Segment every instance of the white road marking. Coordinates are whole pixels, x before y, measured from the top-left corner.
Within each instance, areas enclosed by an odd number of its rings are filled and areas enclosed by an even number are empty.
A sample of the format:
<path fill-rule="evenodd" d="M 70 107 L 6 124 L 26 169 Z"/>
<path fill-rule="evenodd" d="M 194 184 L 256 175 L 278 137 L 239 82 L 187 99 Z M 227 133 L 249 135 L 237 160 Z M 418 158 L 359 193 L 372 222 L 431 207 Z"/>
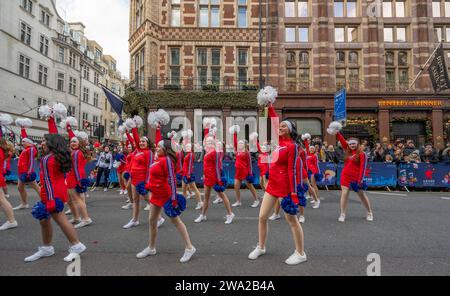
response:
<path fill-rule="evenodd" d="M 368 193 L 378 195 L 385 195 L 392 196 L 407 197 L 407 194 L 393 193 L 376 192 L 372 192 L 368 191 Z"/>
<path fill-rule="evenodd" d="M 446 200 L 450 200 L 450 197 L 441 197 L 441 199 Z"/>

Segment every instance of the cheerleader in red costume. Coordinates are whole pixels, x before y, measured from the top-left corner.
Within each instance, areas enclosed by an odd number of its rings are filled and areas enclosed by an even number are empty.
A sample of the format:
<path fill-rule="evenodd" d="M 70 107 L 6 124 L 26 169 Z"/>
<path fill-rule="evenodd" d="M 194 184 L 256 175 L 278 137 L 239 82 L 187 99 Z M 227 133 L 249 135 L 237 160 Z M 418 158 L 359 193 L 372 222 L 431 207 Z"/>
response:
<path fill-rule="evenodd" d="M 25 187 L 27 185 L 31 186 L 39 195 L 40 188 L 36 181 L 35 165 L 35 161 L 37 154 L 37 150 L 33 141 L 29 138 L 27 134 L 26 129 L 32 127 L 32 121 L 29 119 L 24 119 L 20 118 L 15 120 L 16 126 L 20 127 L 21 129 L 22 145 L 24 149 L 19 157 L 18 164 L 18 190 L 20 194 L 21 200 L 21 204 L 13 209 L 16 210 L 29 209 L 27 194 Z"/>
<path fill-rule="evenodd" d="M 238 134 L 240 131 L 240 127 L 237 125 L 233 125 L 229 131 L 232 136 L 233 134 L 233 141 L 235 157 L 235 174 L 234 187 L 237 201 L 231 206 L 235 207 L 239 207 L 242 205 L 240 192 L 241 186 L 243 181 L 246 181 L 246 185 L 250 191 L 253 197 L 254 201 L 251 207 L 256 208 L 260 205 L 260 201 L 258 197 L 255 189 L 253 185 L 255 177 L 253 171 L 253 166 L 249 149 L 249 145 L 243 140 L 238 141 Z"/>
<path fill-rule="evenodd" d="M 133 202 L 133 215 L 131 220 L 127 224 L 123 226 L 124 229 L 128 229 L 139 225 L 140 203 L 140 199 L 147 200 L 148 198 L 148 192 L 145 188 L 145 184 L 148 183 L 150 177 L 149 173 L 149 169 L 154 160 L 154 147 L 152 142 L 146 137 L 140 137 L 137 129 L 143 125 L 142 117 L 136 116 L 132 119 L 127 119 L 125 125 L 126 123 L 127 128 L 132 130 L 133 137 L 136 148 L 136 152 L 132 159 L 130 171 L 131 175 L 131 186 Z"/>
<path fill-rule="evenodd" d="M 260 174 L 259 178 L 260 178 L 261 189 L 265 190 L 269 175 L 269 170 L 270 152 L 270 148 L 267 142 L 266 142 L 261 146 L 259 141 L 258 138 L 258 134 L 253 132 L 250 136 L 250 141 L 252 142 L 256 142 L 257 147 L 258 151 L 258 166 Z"/>
<path fill-rule="evenodd" d="M 165 140 L 159 142 L 156 148 L 156 159 L 150 170 L 150 179 L 146 186 L 147 190 L 151 191 L 149 222 L 150 220 L 149 235 L 149 245 L 141 252 L 137 254 L 137 258 L 142 259 L 146 257 L 156 255 L 156 242 L 158 227 L 158 220 L 162 213 L 163 207 L 166 214 L 177 229 L 183 239 L 185 246 L 185 251 L 183 256 L 180 260 L 181 263 L 188 262 L 195 253 L 196 249 L 192 244 L 186 227 L 180 218 L 181 213 L 186 209 L 186 200 L 183 195 L 177 194 L 176 163 L 177 160 L 176 153 L 172 148 L 172 140 Z"/>
<path fill-rule="evenodd" d="M 131 185 L 131 173 L 130 175 L 131 170 L 131 166 L 132 160 L 135 154 L 136 150 L 134 149 L 133 140 L 127 131 L 127 137 L 129 137 L 129 139 L 127 145 L 126 161 L 125 170 L 123 174 L 123 177 L 126 183 L 126 189 L 124 193 L 128 195 L 128 199 L 126 205 L 122 207 L 122 209 L 127 210 L 132 209 L 133 207 L 133 201 Z"/>
<path fill-rule="evenodd" d="M 313 145 L 310 146 L 311 134 L 305 134 L 301 136 L 304 143 L 307 154 L 306 161 L 308 171 L 308 175 L 310 179 L 309 193 L 313 198 L 313 209 L 320 209 L 320 203 L 319 190 L 317 186 L 317 182 L 322 182 L 323 176 L 320 171 L 318 158 L 317 154 L 316 149 Z"/>
<path fill-rule="evenodd" d="M 118 150 L 116 154 L 115 159 L 113 166 L 116 170 L 117 172 L 120 190 L 119 195 L 125 195 L 127 194 L 126 189 L 127 191 L 127 182 L 124 177 L 124 174 L 126 170 L 127 164 L 126 160 L 127 156 L 128 145 L 124 145 L 123 141 L 118 147 Z M 124 125 L 120 125 L 118 129 L 121 136 L 122 138 L 125 134 L 126 132 L 126 128 Z"/>
<path fill-rule="evenodd" d="M 183 147 L 185 154 L 182 167 L 182 171 L 183 193 L 187 197 L 188 191 L 193 192 L 196 198 L 197 202 L 196 210 L 199 210 L 203 208 L 203 204 L 200 192 L 197 187 L 195 182 L 194 165 L 194 159 L 195 157 L 192 146 L 191 141 L 193 134 L 192 130 L 182 131 Z"/>
<path fill-rule="evenodd" d="M 0 226 L 0 231 L 8 230 L 9 229 L 15 228 L 19 225 L 15 219 L 13 210 L 11 205 L 7 199 L 4 192 L 0 189 L 0 206 L 5 213 L 7 220 L 5 223 Z M 3 137 L 6 131 L 6 126 L 10 125 L 13 121 L 10 115 L 6 114 L 0 114 L 0 163 L 5 163 L 5 157 L 11 152 L 8 146 L 8 142 Z M 0 188 L 6 188 L 5 177 L 3 173 L 0 173 Z"/>
<path fill-rule="evenodd" d="M 290 265 L 296 265 L 306 261 L 307 257 L 304 251 L 304 240 L 303 231 L 300 223 L 296 216 L 299 211 L 299 207 L 304 201 L 304 189 L 302 185 L 302 170 L 298 147 L 296 140 L 298 136 L 295 124 L 288 120 L 278 123 L 278 117 L 272 105 L 275 101 L 277 94 L 276 90 L 271 87 L 265 87 L 258 95 L 258 102 L 262 105 L 269 105 L 269 115 L 272 119 L 272 124 L 279 135 L 279 145 L 272 154 L 267 187 L 260 211 L 259 220 L 259 243 L 255 250 L 249 254 L 249 260 L 255 260 L 266 253 L 265 247 L 266 243 L 268 227 L 268 219 L 276 204 L 281 200 L 281 204 L 285 212 L 285 217 L 291 229 L 295 244 L 295 252 L 285 262 Z"/>
<path fill-rule="evenodd" d="M 67 111 L 65 107 L 61 104 L 57 104 L 52 108 L 46 105 L 39 108 L 39 113 L 42 118 L 48 118 L 49 133 L 44 136 L 45 140 L 42 144 L 44 154 L 40 164 L 40 169 L 41 191 L 40 193 L 41 201 L 34 206 L 32 212 L 33 217 L 40 221 L 43 244 L 36 253 L 29 257 L 25 258 L 25 262 L 32 262 L 45 257 L 50 257 L 56 253 L 52 244 L 53 232 L 51 220 L 54 219 L 67 238 L 71 245 L 68 256 L 64 258 L 64 261 L 69 262 L 73 261 L 77 256 L 86 250 L 86 246 L 79 241 L 76 231 L 67 219 L 64 213 L 64 204 L 68 199 L 68 189 L 66 184 L 65 175 L 70 173 L 72 164 L 71 153 L 68 148 L 67 142 L 58 132 L 55 121 L 55 117 L 64 117 Z"/>
<path fill-rule="evenodd" d="M 206 214 L 209 207 L 209 202 L 212 189 L 214 189 L 223 202 L 227 212 L 225 224 L 230 225 L 233 221 L 235 215 L 232 211 L 230 202 L 225 192 L 227 184 L 225 176 L 223 174 L 222 164 L 223 156 L 223 144 L 215 139 L 216 128 L 208 124 L 205 129 L 205 154 L 203 163 L 204 167 L 203 172 L 204 175 L 203 180 L 204 180 L 205 196 L 202 212 L 198 218 L 194 220 L 197 224 L 207 220 Z"/>
<path fill-rule="evenodd" d="M 372 223 L 373 219 L 373 214 L 370 202 L 365 192 L 367 188 L 364 179 L 368 160 L 366 155 L 361 148 L 358 140 L 354 138 L 350 138 L 347 142 L 340 132 L 342 125 L 338 122 L 332 122 L 327 130 L 329 134 L 336 135 L 345 153 L 344 167 L 341 176 L 341 199 L 340 204 L 341 210 L 341 214 L 338 220 L 340 222 L 345 222 L 349 195 L 351 190 L 355 191 L 361 199 L 363 205 L 367 211 L 366 220 Z"/>
<path fill-rule="evenodd" d="M 93 222 L 88 213 L 85 198 L 85 194 L 90 183 L 86 176 L 85 167 L 90 160 L 90 155 L 87 148 L 88 142 L 88 136 L 85 132 L 73 131 L 73 130 L 77 125 L 77 121 L 74 117 L 69 117 L 61 122 L 61 127 L 67 130 L 69 137 L 72 160 L 72 166 L 71 171 L 67 174 L 66 181 L 68 187 L 69 199 L 68 204 L 71 210 L 73 217 L 71 223 L 75 225 L 75 229 L 82 228 L 91 225 Z"/>

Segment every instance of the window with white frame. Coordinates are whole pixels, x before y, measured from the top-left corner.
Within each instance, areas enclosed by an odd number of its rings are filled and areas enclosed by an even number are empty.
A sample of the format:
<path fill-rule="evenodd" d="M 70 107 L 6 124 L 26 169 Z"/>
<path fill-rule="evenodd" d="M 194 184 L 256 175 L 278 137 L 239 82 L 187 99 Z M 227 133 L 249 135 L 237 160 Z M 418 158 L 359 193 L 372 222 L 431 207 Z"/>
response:
<path fill-rule="evenodd" d="M 450 1 L 448 0 L 433 0 L 432 3 L 432 16 L 435 17 L 450 17 Z"/>
<path fill-rule="evenodd" d="M 169 65 L 170 73 L 170 84 L 173 85 L 180 85 L 181 71 L 181 63 L 180 48 L 171 48 L 169 49 L 170 55 Z"/>
<path fill-rule="evenodd" d="M 396 26 L 392 27 L 385 27 L 384 30 L 384 42 L 406 42 L 407 40 L 407 28 L 402 26 Z"/>
<path fill-rule="evenodd" d="M 19 55 L 19 75 L 25 78 L 29 79 L 30 77 L 30 58 L 29 58 L 24 55 Z"/>
<path fill-rule="evenodd" d="M 134 75 L 136 87 L 140 89 L 143 89 L 145 84 L 145 47 L 141 49 L 134 55 Z"/>
<path fill-rule="evenodd" d="M 61 63 L 65 63 L 65 48 L 63 47 L 58 47 L 58 61 Z"/>
<path fill-rule="evenodd" d="M 310 83 L 310 55 L 309 51 L 303 50 L 290 50 L 286 52 L 286 86 L 287 90 L 292 91 L 297 91 L 307 89 L 309 89 Z"/>
<path fill-rule="evenodd" d="M 40 35 L 40 51 L 42 55 L 48 56 L 49 44 L 49 39 L 44 36 L 45 35 Z"/>
<path fill-rule="evenodd" d="M 220 8 L 221 0 L 199 0 L 199 26 L 202 27 L 219 27 L 220 25 Z"/>
<path fill-rule="evenodd" d="M 180 27 L 181 25 L 181 6 L 180 4 L 181 0 L 171 0 L 171 15 L 170 13 L 171 21 L 171 26 L 174 27 Z"/>
<path fill-rule="evenodd" d="M 72 68 L 76 69 L 77 68 L 76 65 L 77 65 L 76 60 L 76 54 L 72 51 L 70 51 L 69 56 L 69 64 Z"/>
<path fill-rule="evenodd" d="M 44 65 L 39 64 L 38 69 L 38 83 L 42 85 L 47 86 L 48 80 L 48 67 L 42 66 Z"/>
<path fill-rule="evenodd" d="M 50 16 L 45 10 L 41 9 L 40 22 L 48 27 L 50 26 Z"/>
<path fill-rule="evenodd" d="M 73 95 L 75 96 L 77 92 L 77 79 L 72 77 L 70 77 L 69 80 L 69 94 Z"/>
<path fill-rule="evenodd" d="M 83 90 L 83 100 L 82 98 L 83 102 L 90 104 L 89 103 L 89 98 L 90 92 L 89 88 L 84 87 Z"/>
<path fill-rule="evenodd" d="M 24 22 L 20 22 L 20 29 L 21 27 L 20 33 L 21 31 L 20 39 L 22 42 L 28 45 L 32 44 L 31 43 L 31 27 L 25 23 Z"/>
<path fill-rule="evenodd" d="M 65 79 L 65 74 L 63 73 L 57 73 L 57 90 L 60 91 L 64 91 Z"/>
<path fill-rule="evenodd" d="M 135 29 L 139 28 L 142 25 L 144 17 L 144 0 L 136 0 L 135 15 Z"/>
<path fill-rule="evenodd" d="M 404 90 L 408 89 L 409 85 L 409 71 L 410 73 L 409 64 L 409 52 L 400 50 L 388 50 L 385 54 L 385 63 L 386 71 L 385 69 L 386 88 L 391 91 Z"/>
<path fill-rule="evenodd" d="M 303 0 L 286 0 L 285 3 L 285 17 L 307 17 L 310 15 L 309 12 L 309 1 Z"/>
<path fill-rule="evenodd" d="M 437 42 L 442 42 L 440 41 L 446 42 L 450 42 L 450 26 L 440 26 L 434 28 L 434 41 Z"/>
<path fill-rule="evenodd" d="M 97 85 L 99 84 L 99 73 L 95 72 L 94 73 L 94 84 Z"/>
<path fill-rule="evenodd" d="M 248 84 L 248 80 L 249 58 L 248 51 L 250 51 L 246 48 L 238 48 L 237 51 L 237 62 L 238 85 L 241 87 Z"/>
<path fill-rule="evenodd" d="M 348 43 L 357 42 L 359 41 L 359 34 L 358 29 L 357 27 L 349 26 L 345 26 L 343 27 L 335 27 L 335 42 L 344 42 Z"/>
<path fill-rule="evenodd" d="M 99 95 L 98 93 L 94 93 L 93 100 L 93 105 L 96 107 L 100 106 L 99 105 Z"/>
<path fill-rule="evenodd" d="M 32 14 L 33 12 L 33 1 L 31 0 L 21 0 L 21 2 L 20 6 L 29 13 Z"/>
<path fill-rule="evenodd" d="M 405 17 L 406 15 L 406 1 L 404 0 L 384 0 L 382 6 L 383 17 Z"/>
<path fill-rule="evenodd" d="M 285 42 L 292 43 L 294 42 L 305 43 L 309 42 L 309 27 L 305 27 L 302 26 L 298 27 L 286 27 L 285 30 Z"/>
<path fill-rule="evenodd" d="M 248 27 L 248 0 L 237 0 L 238 2 L 238 6 L 237 23 L 239 28 L 244 28 Z"/>
<path fill-rule="evenodd" d="M 336 67 L 336 89 L 339 90 L 345 87 L 350 90 L 354 91 L 359 90 L 360 80 L 360 60 L 359 62 L 360 54 L 358 51 L 352 50 L 338 50 L 336 53 L 336 59 L 335 63 Z"/>
<path fill-rule="evenodd" d="M 68 116 L 70 116 L 75 117 L 76 115 L 76 110 L 75 106 L 69 105 L 68 108 Z"/>
<path fill-rule="evenodd" d="M 89 81 L 90 79 L 90 67 L 88 65 L 84 65 L 83 68 L 83 78 Z"/>
<path fill-rule="evenodd" d="M 358 1 L 354 0 L 335 0 L 334 3 L 334 16 L 337 17 L 357 17 L 358 15 Z"/>

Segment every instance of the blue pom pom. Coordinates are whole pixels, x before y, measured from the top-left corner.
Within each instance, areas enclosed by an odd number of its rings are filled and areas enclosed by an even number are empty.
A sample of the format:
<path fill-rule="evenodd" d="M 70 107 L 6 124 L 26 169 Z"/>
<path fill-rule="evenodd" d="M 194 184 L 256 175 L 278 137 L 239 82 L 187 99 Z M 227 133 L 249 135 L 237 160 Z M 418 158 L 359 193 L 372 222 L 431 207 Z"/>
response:
<path fill-rule="evenodd" d="M 224 192 L 226 188 L 225 186 L 221 186 L 217 184 L 215 185 L 214 186 L 214 190 L 219 193 L 222 192 Z"/>
<path fill-rule="evenodd" d="M 265 172 L 267 173 L 265 175 L 267 180 L 269 180 L 269 172 Z"/>
<path fill-rule="evenodd" d="M 32 209 L 32 211 L 31 212 L 33 217 L 38 220 L 45 220 L 49 219 L 50 215 L 45 205 L 41 202 L 37 202 Z"/>
<path fill-rule="evenodd" d="M 255 178 L 254 175 L 249 175 L 248 177 L 247 175 L 246 181 L 251 184 L 253 184 L 255 182 Z"/>
<path fill-rule="evenodd" d="M 88 192 L 87 191 L 87 187 L 76 185 L 75 190 L 76 192 L 80 194 Z"/>
<path fill-rule="evenodd" d="M 27 181 L 26 182 L 27 178 L 27 174 L 25 173 L 22 174 L 21 175 L 20 173 L 19 178 L 22 183 L 26 183 Z"/>
<path fill-rule="evenodd" d="M 89 187 L 90 185 L 91 184 L 89 179 L 82 179 L 80 180 L 81 186 L 85 187 Z"/>
<path fill-rule="evenodd" d="M 176 177 L 177 181 L 181 181 L 182 179 L 182 175 L 178 173 L 177 172 Z"/>
<path fill-rule="evenodd" d="M 366 181 L 363 181 L 360 187 L 360 189 L 361 189 L 365 191 L 368 189 L 368 183 L 367 185 Z"/>
<path fill-rule="evenodd" d="M 315 180 L 317 182 L 321 182 L 323 179 L 323 174 L 319 173 L 315 173 L 317 174 L 314 174 Z"/>
<path fill-rule="evenodd" d="M 290 195 L 286 197 L 281 201 L 281 206 L 285 212 L 286 213 L 290 215 L 296 215 L 299 213 L 299 209 L 298 205 L 294 203 L 291 197 L 291 195 Z"/>
<path fill-rule="evenodd" d="M 59 198 L 55 198 L 55 205 L 56 205 L 55 209 L 56 213 L 59 213 L 63 211 L 64 209 L 64 202 Z"/>
<path fill-rule="evenodd" d="M 308 179 L 311 179 L 312 173 L 312 171 L 310 170 L 308 170 Z"/>
<path fill-rule="evenodd" d="M 195 182 L 196 179 L 194 174 L 190 174 L 192 175 L 190 177 L 184 176 L 183 178 L 183 182 L 186 184 L 196 183 Z"/>
<path fill-rule="evenodd" d="M 130 173 L 129 172 L 125 172 L 123 176 L 126 181 L 127 179 L 127 182 L 130 178 Z"/>
<path fill-rule="evenodd" d="M 357 193 L 359 192 L 360 188 L 358 183 L 356 182 L 351 182 L 350 185 L 351 190 L 352 190 Z"/>
<path fill-rule="evenodd" d="M 37 176 L 35 172 L 34 172 L 30 174 L 25 173 L 21 174 L 20 174 L 19 178 L 22 183 L 27 183 L 34 182 L 36 180 Z"/>
<path fill-rule="evenodd" d="M 174 207 L 171 199 L 166 202 L 164 206 L 164 210 L 167 216 L 173 218 L 180 216 L 182 212 L 184 212 L 186 208 L 186 200 L 184 196 L 180 194 L 177 194 L 177 205 L 178 206 Z"/>
<path fill-rule="evenodd" d="M 300 197 L 299 200 L 299 205 L 304 208 L 308 207 L 307 206 L 307 199 L 303 196 L 304 197 Z"/>
<path fill-rule="evenodd" d="M 28 175 L 28 182 L 34 182 L 36 180 L 37 176 L 35 172 L 32 172 L 32 173 Z"/>
<path fill-rule="evenodd" d="M 10 170 L 6 170 L 5 175 L 6 176 L 10 176 L 12 172 Z"/>
<path fill-rule="evenodd" d="M 309 188 L 308 184 L 304 183 L 302 183 L 297 185 L 297 194 L 300 196 L 304 196 L 305 193 L 308 192 Z"/>
<path fill-rule="evenodd" d="M 136 187 L 137 192 L 142 196 L 146 196 L 148 194 L 148 190 L 145 189 L 145 184 L 144 182 L 140 182 Z"/>

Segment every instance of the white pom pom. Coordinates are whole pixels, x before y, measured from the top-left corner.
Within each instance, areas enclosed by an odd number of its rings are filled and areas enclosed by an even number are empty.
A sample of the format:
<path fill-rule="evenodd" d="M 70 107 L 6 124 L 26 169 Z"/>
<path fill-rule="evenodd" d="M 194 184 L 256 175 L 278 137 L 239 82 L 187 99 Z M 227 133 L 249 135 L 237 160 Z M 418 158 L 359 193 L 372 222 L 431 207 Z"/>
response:
<path fill-rule="evenodd" d="M 77 119 L 73 117 L 67 117 L 67 119 L 66 119 L 70 126 L 73 128 L 77 127 L 78 125 Z"/>
<path fill-rule="evenodd" d="M 233 125 L 231 128 L 230 126 L 229 133 L 233 135 L 233 134 L 238 133 L 236 134 L 240 133 L 240 126 L 236 125 Z"/>
<path fill-rule="evenodd" d="M 6 130 L 4 126 L 0 126 L 1 130 L 3 135 L 6 134 Z M 0 120 L 1 122 L 1 118 Z"/>
<path fill-rule="evenodd" d="M 209 117 L 203 119 L 203 127 L 206 128 L 210 128 L 211 126 L 211 118 L 207 118 Z"/>
<path fill-rule="evenodd" d="M 136 127 L 139 128 L 143 126 L 143 119 L 139 116 L 134 116 L 134 118 L 133 119 L 136 124 Z"/>
<path fill-rule="evenodd" d="M 38 111 L 40 116 L 41 117 L 45 119 L 51 118 L 52 112 L 51 108 L 47 105 L 43 105 L 41 106 L 40 106 Z"/>
<path fill-rule="evenodd" d="M 255 132 L 251 134 L 249 138 L 250 138 L 250 142 L 251 140 L 252 142 L 257 140 L 258 136 L 259 136 L 258 133 Z"/>
<path fill-rule="evenodd" d="M 62 119 L 66 118 L 67 116 L 67 109 L 64 105 L 60 103 L 56 103 L 55 105 L 54 103 L 53 110 L 54 112 L 56 117 Z"/>
<path fill-rule="evenodd" d="M 17 118 L 15 122 L 16 126 L 20 127 L 21 128 L 31 128 L 32 126 L 32 121 L 30 119 L 26 118 Z"/>
<path fill-rule="evenodd" d="M 156 112 L 150 112 L 148 116 L 148 123 L 152 128 L 156 128 L 158 127 L 158 123 L 157 119 Z"/>
<path fill-rule="evenodd" d="M 168 138 L 171 139 L 175 139 L 177 135 L 177 132 L 173 131 L 171 133 L 170 131 L 167 135 Z"/>
<path fill-rule="evenodd" d="M 126 127 L 131 130 L 131 129 L 136 128 L 136 123 L 133 119 L 129 118 L 125 121 L 125 123 Z"/>
<path fill-rule="evenodd" d="M 209 134 L 213 136 L 216 136 L 218 131 L 217 127 L 213 127 L 215 128 L 211 128 L 209 131 Z"/>
<path fill-rule="evenodd" d="M 113 163 L 113 167 L 117 169 L 118 168 L 120 167 L 121 163 L 120 161 L 115 160 Z"/>
<path fill-rule="evenodd" d="M 278 95 L 278 93 L 276 89 L 270 86 L 266 86 L 265 88 L 260 90 L 257 96 L 258 104 L 261 105 L 265 106 L 272 102 L 272 104 L 275 102 Z"/>
<path fill-rule="evenodd" d="M 161 126 L 167 125 L 170 121 L 170 116 L 165 110 L 161 109 L 160 109 L 156 112 L 156 116 L 158 121 Z"/>
<path fill-rule="evenodd" d="M 0 114 L 0 125 L 5 126 L 11 125 L 13 122 L 13 118 L 8 114 Z"/>
<path fill-rule="evenodd" d="M 301 136 L 303 142 L 304 141 L 308 139 L 311 139 L 311 135 L 308 133 L 305 134 Z"/>
<path fill-rule="evenodd" d="M 329 128 L 328 127 L 327 132 L 331 135 L 335 135 L 340 131 L 341 131 L 343 127 L 341 123 L 336 121 L 330 123 Z"/>
<path fill-rule="evenodd" d="M 188 138 L 192 138 L 193 136 L 193 132 L 190 128 L 188 131 L 187 129 L 187 136 Z"/>
<path fill-rule="evenodd" d="M 124 124 L 120 126 L 119 126 L 118 130 L 121 135 L 124 135 L 126 133 L 127 129 L 125 125 Z"/>
<path fill-rule="evenodd" d="M 81 139 L 87 141 L 89 138 L 88 134 L 85 132 L 80 131 L 80 132 L 77 133 L 76 136 Z"/>

